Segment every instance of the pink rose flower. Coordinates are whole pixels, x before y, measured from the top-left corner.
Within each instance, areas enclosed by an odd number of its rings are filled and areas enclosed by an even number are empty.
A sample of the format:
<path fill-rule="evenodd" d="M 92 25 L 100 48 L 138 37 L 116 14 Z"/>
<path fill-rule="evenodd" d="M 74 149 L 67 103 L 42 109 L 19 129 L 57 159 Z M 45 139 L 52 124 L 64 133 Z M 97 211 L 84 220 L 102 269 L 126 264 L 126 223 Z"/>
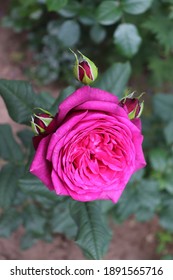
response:
<path fill-rule="evenodd" d="M 146 165 L 142 149 L 142 145 L 143 137 L 141 133 L 141 124 L 140 119 L 129 120 L 127 112 L 119 105 L 119 99 L 114 95 L 100 89 L 84 86 L 76 91 L 60 104 L 59 108 L 59 112 L 56 116 L 56 131 L 40 139 L 33 161 L 30 168 L 30 172 L 39 178 L 50 190 L 55 191 L 57 195 L 71 196 L 75 200 L 81 201 L 104 200 L 111 200 L 116 204 L 130 178 L 133 173 Z"/>

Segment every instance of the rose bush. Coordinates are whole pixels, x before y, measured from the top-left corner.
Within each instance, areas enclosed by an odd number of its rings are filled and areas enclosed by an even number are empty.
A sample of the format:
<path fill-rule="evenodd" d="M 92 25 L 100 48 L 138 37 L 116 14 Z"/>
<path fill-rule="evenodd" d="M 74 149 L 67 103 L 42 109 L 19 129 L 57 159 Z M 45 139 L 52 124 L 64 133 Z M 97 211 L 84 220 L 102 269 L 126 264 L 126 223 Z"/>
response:
<path fill-rule="evenodd" d="M 54 119 L 54 127 L 53 132 L 47 135 L 36 136 L 37 146 L 36 152 L 30 168 L 30 172 L 39 178 L 50 190 L 55 191 L 57 195 L 63 195 L 70 196 L 74 199 L 80 201 L 90 201 L 99 199 L 104 200 L 112 200 L 115 204 L 120 197 L 124 189 L 132 174 L 139 169 L 146 165 L 142 149 L 142 145 L 143 137 L 141 133 L 141 126 L 140 119 L 130 120 L 126 111 L 122 107 L 116 96 L 100 89 L 84 86 L 73 93 L 60 104 L 59 110 Z"/>

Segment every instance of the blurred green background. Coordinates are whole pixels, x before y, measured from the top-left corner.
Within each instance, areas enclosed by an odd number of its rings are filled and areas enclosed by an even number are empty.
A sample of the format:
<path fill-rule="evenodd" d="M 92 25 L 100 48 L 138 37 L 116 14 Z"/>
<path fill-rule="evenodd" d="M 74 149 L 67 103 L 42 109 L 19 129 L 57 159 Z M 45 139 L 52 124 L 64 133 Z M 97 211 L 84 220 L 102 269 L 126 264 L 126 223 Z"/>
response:
<path fill-rule="evenodd" d="M 145 92 L 145 106 L 142 118 L 144 141 L 143 147 L 147 163 L 147 167 L 133 176 L 117 206 L 105 201 L 101 203 L 102 212 L 105 216 L 110 215 L 116 223 L 121 223 L 133 216 L 140 224 L 156 218 L 160 228 L 156 236 L 157 241 L 156 252 L 158 258 L 173 259 L 173 195 L 173 37 L 173 0 L 132 0 L 110 1 L 74 0 L 70 1 L 40 0 L 14 0 L 9 2 L 1 16 L 1 27 L 5 29 L 9 28 L 21 42 L 21 49 L 10 54 L 11 59 L 24 73 L 28 80 L 32 81 L 36 91 L 41 88 L 41 92 L 38 97 L 40 104 L 55 113 L 58 103 L 80 85 L 73 77 L 72 69 L 74 61 L 74 57 L 69 48 L 80 51 L 96 63 L 99 69 L 99 77 L 93 86 L 102 88 L 121 97 L 127 91 Z M 28 129 L 17 133 L 20 140 L 20 146 L 13 136 L 9 125 L 3 124 L 0 128 L 0 154 L 2 165 L 0 176 L 0 207 L 1 211 L 0 226 L 0 235 L 7 238 L 19 225 L 23 224 L 26 231 L 21 240 L 21 245 L 23 249 L 30 247 L 38 240 L 43 239 L 51 242 L 52 234 L 59 233 L 73 239 L 76 235 L 76 225 L 70 216 L 69 210 L 67 206 L 70 202 L 56 197 L 41 187 L 43 185 L 30 175 L 24 176 L 30 161 L 31 140 L 32 134 Z M 25 85 L 19 85 L 13 81 L 7 85 L 1 82 L 0 87 L 1 94 L 9 110 L 8 92 L 4 93 L 4 85 L 9 89 L 16 87 L 20 91 L 25 91 Z M 10 115 L 16 122 L 25 123 L 30 113 L 30 108 L 26 114 L 25 119 L 16 119 L 14 110 Z M 47 91 L 54 92 L 55 86 L 60 92 L 60 97 L 55 100 Z M 92 258 L 98 258 L 91 251 Z M 85 254 L 87 248 L 82 248 Z M 33 92 L 30 88 L 26 90 Z"/>

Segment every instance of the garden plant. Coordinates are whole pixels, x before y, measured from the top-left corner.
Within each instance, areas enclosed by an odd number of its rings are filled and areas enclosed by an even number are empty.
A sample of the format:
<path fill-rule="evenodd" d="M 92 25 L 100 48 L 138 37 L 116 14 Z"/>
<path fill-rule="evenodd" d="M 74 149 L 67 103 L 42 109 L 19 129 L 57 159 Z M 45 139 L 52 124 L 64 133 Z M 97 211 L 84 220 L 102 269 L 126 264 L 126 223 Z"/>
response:
<path fill-rule="evenodd" d="M 111 222 L 121 223 L 133 215 L 138 222 L 146 222 L 156 217 L 160 226 L 158 251 L 165 258 L 172 258 L 173 253 L 167 250 L 167 244 L 172 244 L 173 224 L 173 97 L 172 91 L 173 63 L 173 0 L 165 0 L 77 1 L 30 0 L 26 1 L 16 0 L 11 3 L 8 14 L 3 18 L 1 24 L 12 29 L 16 32 L 27 34 L 26 39 L 27 47 L 33 54 L 33 63 L 24 67 L 29 81 L 0 79 L 0 94 L 6 105 L 10 117 L 17 123 L 26 125 L 26 128 L 14 135 L 9 124 L 0 124 L 0 158 L 1 162 L 0 177 L 0 236 L 7 237 L 20 226 L 24 226 L 25 232 L 21 239 L 21 248 L 26 249 L 41 239 L 50 242 L 56 232 L 76 241 L 87 259 L 102 259 L 109 248 L 111 237 Z M 48 84 L 52 82 L 57 86 L 57 98 L 50 93 L 35 90 L 43 83 Z"/>

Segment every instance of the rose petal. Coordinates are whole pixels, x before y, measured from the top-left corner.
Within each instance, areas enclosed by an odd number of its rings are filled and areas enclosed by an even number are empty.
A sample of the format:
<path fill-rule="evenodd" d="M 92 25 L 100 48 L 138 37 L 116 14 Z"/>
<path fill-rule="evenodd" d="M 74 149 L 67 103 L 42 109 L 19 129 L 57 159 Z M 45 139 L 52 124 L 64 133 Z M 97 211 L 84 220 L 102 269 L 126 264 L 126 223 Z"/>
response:
<path fill-rule="evenodd" d="M 47 161 L 46 158 L 47 150 L 49 142 L 51 138 L 51 135 L 49 135 L 41 140 L 36 153 L 35 154 L 35 155 L 30 168 L 30 172 L 39 178 L 50 190 L 54 190 L 54 187 L 52 183 L 51 176 L 51 172 L 52 166 L 51 162 Z"/>
<path fill-rule="evenodd" d="M 61 123 L 70 110 L 71 110 L 77 106 L 87 101 L 99 101 L 110 102 L 118 104 L 118 98 L 114 95 L 103 90 L 95 88 L 92 88 L 88 86 L 84 86 L 76 91 L 68 97 L 60 104 L 59 109 L 59 113 L 57 116 L 57 120 L 58 124 Z"/>

